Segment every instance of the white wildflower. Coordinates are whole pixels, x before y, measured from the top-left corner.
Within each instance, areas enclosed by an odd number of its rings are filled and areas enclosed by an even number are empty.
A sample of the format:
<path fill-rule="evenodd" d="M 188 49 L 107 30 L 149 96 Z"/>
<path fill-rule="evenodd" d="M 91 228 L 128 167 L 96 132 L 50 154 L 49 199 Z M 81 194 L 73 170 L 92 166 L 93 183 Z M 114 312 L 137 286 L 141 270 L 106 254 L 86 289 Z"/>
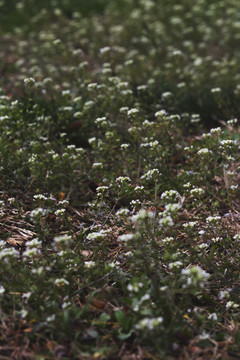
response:
<path fill-rule="evenodd" d="M 221 217 L 219 216 L 210 216 L 206 218 L 206 222 L 209 224 L 217 224 L 221 219 Z"/>
<path fill-rule="evenodd" d="M 230 308 L 234 308 L 234 309 L 239 307 L 239 304 L 237 304 L 232 301 L 228 301 L 226 304 L 226 309 L 229 310 Z"/>
<path fill-rule="evenodd" d="M 191 221 L 187 223 L 182 224 L 184 225 L 182 226 L 186 229 L 191 229 L 195 227 L 198 223 L 197 221 Z"/>
<path fill-rule="evenodd" d="M 139 114 L 139 110 L 137 108 L 133 108 L 129 110 L 128 109 L 127 114 L 128 116 L 132 116 L 137 114 L 138 112 Z"/>
<path fill-rule="evenodd" d="M 116 213 L 117 218 L 118 217 L 125 216 L 129 215 L 130 211 L 128 210 L 130 209 L 123 208 L 119 209 Z"/>
<path fill-rule="evenodd" d="M 131 179 L 129 177 L 125 177 L 121 176 L 117 178 L 116 177 L 116 182 L 120 184 L 124 183 L 131 182 Z"/>
<path fill-rule="evenodd" d="M 211 91 L 211 93 L 214 93 L 212 94 L 216 93 L 220 93 L 222 91 L 220 87 L 215 87 L 217 88 L 212 88 Z"/>
<path fill-rule="evenodd" d="M 107 235 L 108 232 L 104 230 L 100 230 L 99 232 L 93 232 L 88 234 L 87 236 L 87 240 L 100 240 L 104 239 Z"/>
<path fill-rule="evenodd" d="M 151 179 L 156 178 L 160 175 L 161 175 L 158 169 L 153 169 L 151 170 L 150 170 L 145 174 L 141 176 L 141 180 L 153 180 Z"/>
<path fill-rule="evenodd" d="M 125 149 L 129 148 L 130 144 L 129 144 L 124 143 L 120 145 L 120 147 L 122 150 Z"/>
<path fill-rule="evenodd" d="M 64 235 L 61 235 L 54 237 L 54 242 L 55 244 L 59 244 L 63 243 L 68 244 L 71 242 L 72 238 L 71 236 L 67 234 L 62 234 Z"/>
<path fill-rule="evenodd" d="M 180 195 L 176 190 L 170 190 L 163 192 L 161 195 L 161 199 L 164 200 L 175 201 L 179 199 Z"/>
<path fill-rule="evenodd" d="M 56 279 L 54 282 L 54 284 L 60 287 L 67 285 L 69 285 L 69 282 L 67 280 L 63 278 L 58 278 L 60 279 Z"/>
<path fill-rule="evenodd" d="M 164 216 L 163 218 L 159 220 L 159 222 L 160 228 L 165 227 L 170 227 L 174 225 L 173 218 L 172 220 L 171 216 Z"/>
<path fill-rule="evenodd" d="M 215 313 L 211 313 L 208 317 L 209 320 L 216 321 L 218 320 L 217 314 Z"/>
<path fill-rule="evenodd" d="M 133 239 L 134 238 L 134 234 L 132 233 L 127 233 L 129 234 L 125 234 L 118 236 L 118 241 L 128 242 L 128 241 Z"/>
<path fill-rule="evenodd" d="M 164 110 L 159 110 L 161 111 L 157 111 L 155 114 L 155 117 L 160 118 L 167 116 L 167 112 Z"/>
<path fill-rule="evenodd" d="M 85 267 L 90 268 L 94 267 L 96 264 L 94 261 L 87 261 L 84 263 Z"/>
<path fill-rule="evenodd" d="M 95 168 L 103 169 L 101 168 L 103 168 L 103 164 L 100 162 L 95 162 L 97 163 L 93 163 L 92 167 Z"/>
<path fill-rule="evenodd" d="M 148 330 L 152 330 L 163 322 L 163 318 L 162 317 L 159 317 L 155 318 L 145 318 L 139 321 L 140 322 L 136 325 L 136 329 L 138 330 L 142 330 L 146 329 Z"/>
<path fill-rule="evenodd" d="M 169 263 L 169 268 L 171 269 L 178 268 L 183 266 L 183 263 L 180 261 L 176 261 L 172 263 Z"/>
<path fill-rule="evenodd" d="M 207 148 L 204 148 L 200 149 L 197 153 L 198 155 L 203 156 L 204 156 L 212 154 L 212 151 Z"/>
<path fill-rule="evenodd" d="M 64 208 L 60 209 L 59 209 L 54 212 L 54 213 L 56 216 L 60 216 L 64 215 L 64 214 L 66 210 L 67 209 L 62 209 Z"/>
<path fill-rule="evenodd" d="M 203 189 L 199 187 L 200 188 L 194 187 L 191 191 L 190 189 L 190 194 L 193 196 L 199 196 L 203 194 L 204 192 L 204 190 Z"/>
<path fill-rule="evenodd" d="M 190 286 L 197 286 L 204 287 L 204 286 L 209 278 L 210 276 L 210 274 L 208 273 L 200 267 L 198 266 L 192 266 L 192 267 L 184 269 L 182 269 L 181 274 L 182 277 L 185 281 L 186 279 L 186 284 L 183 285 L 183 287 Z"/>

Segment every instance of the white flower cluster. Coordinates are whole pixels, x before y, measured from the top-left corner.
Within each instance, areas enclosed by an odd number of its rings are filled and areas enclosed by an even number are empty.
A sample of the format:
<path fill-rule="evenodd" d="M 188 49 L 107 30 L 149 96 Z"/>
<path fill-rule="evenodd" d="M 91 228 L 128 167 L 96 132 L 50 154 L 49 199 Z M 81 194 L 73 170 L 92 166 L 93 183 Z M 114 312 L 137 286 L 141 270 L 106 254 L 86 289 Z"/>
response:
<path fill-rule="evenodd" d="M 211 313 L 207 318 L 209 319 L 207 320 L 218 321 L 218 318 L 216 313 Z"/>
<path fill-rule="evenodd" d="M 107 267 L 114 268 L 118 269 L 120 266 L 120 262 L 118 261 L 112 261 L 112 262 L 107 264 Z"/>
<path fill-rule="evenodd" d="M 215 237 L 210 240 L 214 243 L 217 243 L 223 240 L 223 238 L 221 237 Z"/>
<path fill-rule="evenodd" d="M 42 246 L 42 241 L 37 238 L 35 238 L 31 240 L 26 243 L 26 246 L 29 248 L 38 248 Z"/>
<path fill-rule="evenodd" d="M 138 199 L 134 200 L 133 199 L 130 203 L 131 206 L 133 207 L 140 206 L 141 205 L 141 201 Z"/>
<path fill-rule="evenodd" d="M 143 191 L 144 190 L 144 186 L 136 186 L 134 189 L 134 191 L 138 193 Z"/>
<path fill-rule="evenodd" d="M 203 148 L 201 149 L 196 153 L 200 156 L 204 156 L 204 157 L 208 155 L 212 154 L 212 151 L 207 148 Z"/>
<path fill-rule="evenodd" d="M 140 321 L 139 322 L 136 326 L 137 331 L 138 330 L 142 330 L 146 329 L 148 330 L 152 330 L 163 322 L 163 318 L 162 317 L 159 317 L 155 318 L 145 318 Z"/>
<path fill-rule="evenodd" d="M 29 258 L 31 259 L 41 255 L 41 253 L 40 249 L 36 248 L 32 247 L 34 248 L 28 248 L 23 252 L 22 256 L 24 260 L 28 259 Z"/>
<path fill-rule="evenodd" d="M 222 290 L 220 291 L 218 296 L 220 300 L 227 299 L 230 297 L 230 293 L 232 290 L 233 289 L 229 288 L 225 290 Z"/>
<path fill-rule="evenodd" d="M 106 193 L 109 189 L 109 187 L 107 186 L 100 186 L 96 188 L 97 196 L 101 196 Z"/>
<path fill-rule="evenodd" d="M 233 125 L 237 123 L 238 121 L 238 119 L 236 118 L 232 119 L 231 119 L 227 121 L 228 126 L 229 125 Z"/>
<path fill-rule="evenodd" d="M 128 116 L 132 116 L 138 114 L 139 112 L 140 111 L 136 108 L 133 108 L 129 110 L 128 109 L 127 114 Z"/>
<path fill-rule="evenodd" d="M 197 266 L 192 266 L 192 267 L 184 269 L 182 269 L 181 274 L 182 279 L 187 282 L 183 285 L 183 288 L 194 286 L 195 287 L 199 287 L 203 288 L 210 276 L 210 274 L 203 270 L 201 267 Z"/>
<path fill-rule="evenodd" d="M 158 169 L 153 169 L 151 170 L 150 170 L 145 174 L 141 176 L 141 180 L 149 180 L 147 181 L 154 179 L 152 178 L 156 178 L 160 175 L 161 175 Z"/>
<path fill-rule="evenodd" d="M 33 199 L 36 200 L 41 200 L 45 201 L 49 199 L 44 195 L 42 194 L 37 194 L 33 196 Z"/>
<path fill-rule="evenodd" d="M 203 194 L 204 192 L 204 190 L 203 189 L 199 187 L 200 188 L 194 187 L 191 191 L 190 189 L 190 194 L 193 196 L 199 196 Z"/>
<path fill-rule="evenodd" d="M 26 85 L 30 85 L 30 86 L 35 84 L 35 79 L 32 77 L 28 77 L 30 78 L 25 78 L 23 81 L 25 86 Z"/>
<path fill-rule="evenodd" d="M 62 278 L 58 278 L 60 279 L 56 279 L 54 282 L 55 285 L 59 287 L 66 286 L 64 285 L 69 285 L 69 283 L 66 279 Z"/>
<path fill-rule="evenodd" d="M 170 227 L 174 225 L 174 223 L 172 217 L 170 215 L 166 215 L 168 216 L 165 216 L 159 220 L 160 229 L 166 227 Z"/>
<path fill-rule="evenodd" d="M 199 123 L 200 121 L 200 115 L 198 114 L 192 114 L 191 117 L 191 123 Z"/>
<path fill-rule="evenodd" d="M 174 240 L 174 238 L 172 237 L 167 237 L 163 239 L 162 238 L 162 243 L 167 244 L 169 244 L 173 242 Z"/>
<path fill-rule="evenodd" d="M 125 177 L 121 176 L 117 178 L 116 177 L 116 182 L 120 184 L 131 182 L 131 179 L 129 177 Z"/>
<path fill-rule="evenodd" d="M 168 91 L 161 94 L 163 95 L 161 96 L 163 100 L 168 99 L 166 98 L 172 97 L 172 93 Z"/>
<path fill-rule="evenodd" d="M 182 224 L 184 225 L 182 226 L 186 229 L 191 229 L 195 227 L 198 223 L 197 221 L 191 221 L 187 223 Z"/>
<path fill-rule="evenodd" d="M 164 213 L 169 214 L 173 214 L 177 212 L 181 207 L 181 205 L 177 203 L 172 203 L 174 204 L 169 204 L 165 205 L 165 208 Z"/>
<path fill-rule="evenodd" d="M 101 240 L 105 238 L 107 236 L 108 232 L 107 230 L 101 230 L 98 232 L 93 232 L 88 234 L 87 236 L 87 240 Z"/>
<path fill-rule="evenodd" d="M 235 309 L 239 307 L 239 304 L 237 304 L 232 301 L 228 301 L 226 304 L 226 309 L 229 310 L 231 308 Z"/>
<path fill-rule="evenodd" d="M 170 269 L 179 268 L 183 266 L 183 263 L 180 261 L 174 261 L 176 262 L 169 263 L 169 267 Z"/>
<path fill-rule="evenodd" d="M 154 212 L 145 210 L 146 209 L 141 209 L 137 214 L 132 216 L 131 219 L 134 224 L 138 224 L 142 222 L 146 219 L 153 219 L 154 217 Z"/>
<path fill-rule="evenodd" d="M 206 243 L 200 243 L 202 244 L 198 245 L 198 249 L 202 250 L 207 248 L 210 246 Z"/>
<path fill-rule="evenodd" d="M 233 238 L 235 240 L 239 242 L 240 240 L 240 234 L 236 234 Z"/>
<path fill-rule="evenodd" d="M 215 94 L 216 93 L 220 93 L 222 91 L 220 87 L 215 87 L 217 88 L 212 88 L 211 91 L 211 93 Z"/>
<path fill-rule="evenodd" d="M 235 140 L 228 139 L 220 141 L 220 148 L 226 150 L 230 150 L 235 149 L 233 148 L 237 145 L 237 141 Z"/>
<path fill-rule="evenodd" d="M 130 209 L 123 208 L 119 209 L 116 213 L 117 218 L 118 217 L 125 216 L 129 215 L 130 211 L 128 210 Z"/>
<path fill-rule="evenodd" d="M 63 216 L 66 211 L 66 209 L 62 208 L 63 209 L 59 209 L 54 212 L 54 214 L 58 217 L 59 215 L 59 217 Z"/>
<path fill-rule="evenodd" d="M 103 168 L 103 164 L 100 162 L 95 162 L 97 163 L 93 163 L 92 167 L 95 168 L 103 169 L 101 168 Z"/>
<path fill-rule="evenodd" d="M 219 216 L 210 216 L 206 218 L 206 221 L 209 225 L 210 223 L 213 224 L 217 224 L 221 219 L 221 217 Z"/>
<path fill-rule="evenodd" d="M 179 199 L 180 198 L 180 194 L 175 190 L 170 190 L 166 191 L 161 194 L 161 198 L 162 200 L 175 201 Z"/>
<path fill-rule="evenodd" d="M 155 117 L 158 118 L 162 118 L 166 116 L 167 116 L 167 112 L 164 110 L 159 110 L 161 111 L 157 111 L 155 114 Z"/>
<path fill-rule="evenodd" d="M 93 261 L 85 261 L 84 266 L 87 268 L 91 268 L 95 266 L 97 264 Z"/>
<path fill-rule="evenodd" d="M 62 234 L 64 235 L 61 235 L 54 237 L 54 243 L 56 244 L 60 244 L 65 243 L 63 244 L 68 244 L 72 241 L 72 237 L 71 236 L 67 234 Z"/>
<path fill-rule="evenodd" d="M 150 120 L 145 119 L 142 124 L 142 125 L 144 128 L 148 128 L 153 126 L 156 124 L 153 122 L 148 121 Z"/>
<path fill-rule="evenodd" d="M 4 263 L 8 263 L 9 262 L 11 258 L 16 258 L 16 260 L 19 256 L 19 254 L 17 250 L 13 248 L 2 248 L 1 246 L 0 251 L 0 260 L 4 262 Z"/>
<path fill-rule="evenodd" d="M 143 288 L 143 283 L 141 282 L 134 282 L 134 284 L 128 284 L 127 288 L 128 290 L 128 291 L 136 293 L 140 292 L 138 291 Z"/>
<path fill-rule="evenodd" d="M 93 138 L 89 138 L 88 141 L 90 145 L 94 144 L 96 141 L 96 137 L 91 137 Z"/>
<path fill-rule="evenodd" d="M 126 234 L 125 234 L 118 236 L 118 241 L 128 242 L 128 241 L 133 239 L 135 235 L 136 234 L 130 233 Z"/>
<path fill-rule="evenodd" d="M 103 55 L 107 53 L 111 50 L 111 47 L 110 46 L 106 46 L 104 47 L 99 50 L 101 55 Z"/>
<path fill-rule="evenodd" d="M 159 143 L 157 140 L 154 141 L 140 144 L 140 147 L 143 148 L 147 148 L 154 149 L 158 147 Z"/>
<path fill-rule="evenodd" d="M 213 136 L 214 134 L 219 135 L 222 133 L 222 129 L 219 127 L 215 128 L 212 128 L 210 131 L 210 132 Z"/>
<path fill-rule="evenodd" d="M 95 122 L 96 124 L 100 126 L 104 126 L 108 124 L 107 120 L 106 122 L 106 117 L 100 117 L 96 119 Z"/>
<path fill-rule="evenodd" d="M 48 209 L 44 209 L 40 207 L 37 208 L 31 211 L 30 216 L 33 219 L 40 217 L 42 217 L 48 214 L 49 210 Z"/>
<path fill-rule="evenodd" d="M 130 144 L 124 143 L 120 145 L 120 148 L 123 150 L 129 148 Z"/>
<path fill-rule="evenodd" d="M 150 300 L 150 296 L 148 293 L 144 295 L 141 298 L 141 299 L 134 303 L 133 310 L 134 311 L 138 312 L 142 304 L 147 301 Z"/>

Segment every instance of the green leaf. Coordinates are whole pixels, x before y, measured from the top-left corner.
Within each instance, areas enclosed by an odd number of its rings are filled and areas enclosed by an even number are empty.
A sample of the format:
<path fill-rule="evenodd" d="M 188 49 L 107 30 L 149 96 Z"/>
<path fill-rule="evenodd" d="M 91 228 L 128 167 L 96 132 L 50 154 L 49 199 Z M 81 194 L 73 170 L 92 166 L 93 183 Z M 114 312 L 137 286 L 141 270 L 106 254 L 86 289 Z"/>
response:
<path fill-rule="evenodd" d="M 132 329 L 127 333 L 122 333 L 120 329 L 119 331 L 118 338 L 121 340 L 125 340 L 129 338 L 134 333 L 134 329 Z"/>
<path fill-rule="evenodd" d="M 126 322 L 127 324 L 128 320 L 123 312 L 124 311 L 118 310 L 116 311 L 115 311 L 114 315 L 117 321 L 123 329 L 124 328 L 126 327 Z"/>
<path fill-rule="evenodd" d="M 108 314 L 104 312 L 104 314 L 103 312 L 99 318 L 99 321 L 104 322 L 106 322 L 110 320 L 111 318 L 112 317 Z"/>

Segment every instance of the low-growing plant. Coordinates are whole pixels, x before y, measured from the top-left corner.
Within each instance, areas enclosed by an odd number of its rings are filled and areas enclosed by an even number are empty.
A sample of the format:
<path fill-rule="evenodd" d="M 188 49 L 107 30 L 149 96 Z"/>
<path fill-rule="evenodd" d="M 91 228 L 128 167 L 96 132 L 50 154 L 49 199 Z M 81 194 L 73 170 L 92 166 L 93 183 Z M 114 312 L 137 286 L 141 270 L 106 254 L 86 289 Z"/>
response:
<path fill-rule="evenodd" d="M 45 0 L 40 4 L 25 0 L 19 2 L 0 2 L 2 10 L 1 48 L 0 139 L 0 208 L 1 220 L 0 261 L 0 354 L 5 358 L 123 359 L 137 357 L 141 359 L 204 358 L 208 359 L 229 358 L 239 353 L 239 212 L 239 69 L 238 56 L 239 3 L 234 0 L 227 2 L 198 0 L 190 6 L 188 1 L 146 1 L 124 0 L 120 2 L 100 1 L 50 1 L 47 12 Z"/>

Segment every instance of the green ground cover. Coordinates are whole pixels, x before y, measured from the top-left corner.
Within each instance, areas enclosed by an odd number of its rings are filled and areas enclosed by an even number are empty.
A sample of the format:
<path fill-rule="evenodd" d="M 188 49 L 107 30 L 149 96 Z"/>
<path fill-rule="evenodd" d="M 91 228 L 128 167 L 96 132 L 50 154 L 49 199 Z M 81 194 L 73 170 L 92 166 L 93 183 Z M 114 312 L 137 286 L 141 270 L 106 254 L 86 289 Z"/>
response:
<path fill-rule="evenodd" d="M 179 1 L 147 0 L 26 1 L 0 1 L 0 225 L 0 359 L 180 359 L 239 359 L 240 349 L 239 317 L 240 313 L 240 253 L 239 150 L 240 76 L 240 4 L 238 0 L 221 1 L 213 0 Z"/>

